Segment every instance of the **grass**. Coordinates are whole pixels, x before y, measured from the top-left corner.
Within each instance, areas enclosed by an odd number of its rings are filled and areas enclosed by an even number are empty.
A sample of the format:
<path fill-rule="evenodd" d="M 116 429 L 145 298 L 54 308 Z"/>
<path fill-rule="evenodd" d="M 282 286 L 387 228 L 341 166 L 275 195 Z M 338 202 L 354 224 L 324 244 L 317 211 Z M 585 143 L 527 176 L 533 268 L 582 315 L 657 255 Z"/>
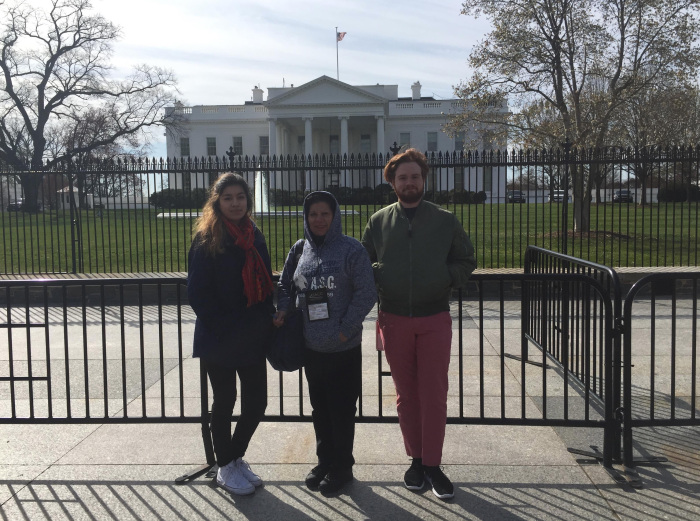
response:
<path fill-rule="evenodd" d="M 476 248 L 479 268 L 520 268 L 526 246 L 531 244 L 562 252 L 565 237 L 569 254 L 611 266 L 681 266 L 699 264 L 700 205 L 696 203 L 662 203 L 642 206 L 630 204 L 609 204 L 591 205 L 591 233 L 573 233 L 573 209 L 569 206 L 568 233 L 562 233 L 562 204 L 527 203 L 491 205 L 450 205 L 446 207 L 460 219 Z M 151 210 L 103 210 L 101 216 L 93 210 L 80 210 L 79 225 L 72 227 L 69 211 L 47 212 L 36 215 L 8 212 L 0 213 L 0 271 L 7 273 L 85 272 L 94 273 L 186 271 L 193 220 L 185 210 L 170 218 L 157 217 L 160 211 Z M 302 218 L 293 214 L 301 208 L 285 207 L 276 209 L 289 214 L 277 217 L 264 215 L 255 219 L 268 240 L 274 270 L 280 270 L 291 244 L 304 234 Z M 343 216 L 344 233 L 360 239 L 369 215 L 381 207 L 375 204 L 342 208 L 349 212 Z"/>

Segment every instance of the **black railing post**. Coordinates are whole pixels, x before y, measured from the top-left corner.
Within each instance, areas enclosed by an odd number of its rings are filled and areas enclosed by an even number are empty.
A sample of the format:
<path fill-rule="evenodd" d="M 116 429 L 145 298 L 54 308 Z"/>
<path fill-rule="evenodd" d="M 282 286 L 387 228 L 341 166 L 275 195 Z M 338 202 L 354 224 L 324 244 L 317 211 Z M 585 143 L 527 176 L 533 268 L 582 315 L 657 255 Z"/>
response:
<path fill-rule="evenodd" d="M 69 207 L 71 227 L 71 271 L 73 274 L 77 274 L 79 265 L 81 264 L 78 259 L 79 254 L 76 250 L 76 244 L 80 239 L 80 229 L 79 216 L 76 208 L 74 195 L 73 172 L 71 160 L 68 161 L 68 171 L 69 191 L 68 195 L 69 201 Z"/>
<path fill-rule="evenodd" d="M 568 255 L 568 208 L 569 190 L 570 168 L 571 155 L 570 155 L 572 143 L 570 141 L 568 135 L 566 140 L 563 144 L 565 154 L 564 159 L 564 177 L 563 188 L 564 194 L 562 210 L 562 224 L 561 228 L 562 234 L 562 241 L 561 245 L 563 254 Z"/>

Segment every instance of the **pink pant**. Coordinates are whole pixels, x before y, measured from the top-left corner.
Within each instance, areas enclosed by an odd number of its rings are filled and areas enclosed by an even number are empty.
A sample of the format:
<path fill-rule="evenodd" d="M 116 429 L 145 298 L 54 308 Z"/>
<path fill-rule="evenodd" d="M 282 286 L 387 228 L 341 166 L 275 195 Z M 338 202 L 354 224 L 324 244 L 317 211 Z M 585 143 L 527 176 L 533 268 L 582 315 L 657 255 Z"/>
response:
<path fill-rule="evenodd" d="M 385 353 L 397 392 L 397 411 L 407 454 L 413 458 L 421 458 L 426 466 L 440 466 L 445 432 L 447 409 L 448 375 L 451 347 L 452 321 L 448 311 L 425 317 L 406 317 L 379 311 L 379 325 L 384 342 Z"/>

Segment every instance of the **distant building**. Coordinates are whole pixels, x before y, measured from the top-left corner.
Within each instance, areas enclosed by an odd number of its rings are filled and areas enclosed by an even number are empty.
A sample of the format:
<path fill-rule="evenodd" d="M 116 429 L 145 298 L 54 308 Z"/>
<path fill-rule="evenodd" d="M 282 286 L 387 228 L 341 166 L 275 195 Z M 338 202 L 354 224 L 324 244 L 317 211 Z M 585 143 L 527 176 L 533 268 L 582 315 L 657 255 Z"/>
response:
<path fill-rule="evenodd" d="M 463 149 L 465 141 L 481 143 L 484 148 L 499 148 L 488 140 L 489 133 L 485 130 L 481 136 L 465 136 L 464 132 L 450 138 L 442 129 L 450 115 L 462 111 L 465 102 L 459 99 L 439 100 L 421 95 L 421 85 L 418 81 L 411 86 L 412 97 L 398 97 L 398 85 L 381 85 L 353 86 L 326 76 L 322 76 L 298 87 L 267 88 L 267 100 L 262 99 L 264 92 L 258 85 L 253 90 L 252 100 L 239 105 L 195 106 L 191 107 L 178 106 L 167 109 L 179 112 L 185 119 L 184 129 L 178 136 L 167 135 L 167 153 L 170 158 L 216 156 L 223 158 L 230 149 L 243 156 L 310 156 L 336 154 L 358 155 L 387 154 L 393 143 L 410 146 L 425 152 L 451 152 Z M 484 179 L 482 169 L 468 173 L 458 172 L 444 189 L 466 188 L 504 194 L 505 186 L 491 187 L 490 179 Z M 373 186 L 382 180 L 378 179 L 353 180 L 353 186 Z M 179 187 L 190 185 L 195 180 L 177 179 Z M 277 185 L 273 176 L 271 187 Z M 494 110 L 508 110 L 505 106 Z"/>

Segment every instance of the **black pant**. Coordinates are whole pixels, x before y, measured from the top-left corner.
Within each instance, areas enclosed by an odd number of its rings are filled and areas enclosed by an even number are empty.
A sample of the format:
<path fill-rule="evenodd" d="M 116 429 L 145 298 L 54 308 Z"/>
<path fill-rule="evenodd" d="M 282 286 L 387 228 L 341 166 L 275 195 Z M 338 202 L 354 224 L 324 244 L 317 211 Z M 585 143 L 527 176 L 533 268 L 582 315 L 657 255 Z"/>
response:
<path fill-rule="evenodd" d="M 316 438 L 318 463 L 335 470 L 350 469 L 354 463 L 353 450 L 355 427 L 356 404 L 361 391 L 361 345 L 349 350 L 331 353 L 322 353 L 305 349 L 305 372 L 308 384 L 310 401 L 312 406 L 312 417 Z"/>
<path fill-rule="evenodd" d="M 218 466 L 221 467 L 238 458 L 243 456 L 253 435 L 264 415 L 267 405 L 267 363 L 265 359 L 253 366 L 233 368 L 204 360 L 204 364 L 211 383 L 213 394 L 213 400 L 211 412 L 211 430 L 213 445 Z M 241 383 L 241 413 L 232 436 L 231 429 L 232 414 L 237 396 L 236 375 L 237 373 Z"/>

